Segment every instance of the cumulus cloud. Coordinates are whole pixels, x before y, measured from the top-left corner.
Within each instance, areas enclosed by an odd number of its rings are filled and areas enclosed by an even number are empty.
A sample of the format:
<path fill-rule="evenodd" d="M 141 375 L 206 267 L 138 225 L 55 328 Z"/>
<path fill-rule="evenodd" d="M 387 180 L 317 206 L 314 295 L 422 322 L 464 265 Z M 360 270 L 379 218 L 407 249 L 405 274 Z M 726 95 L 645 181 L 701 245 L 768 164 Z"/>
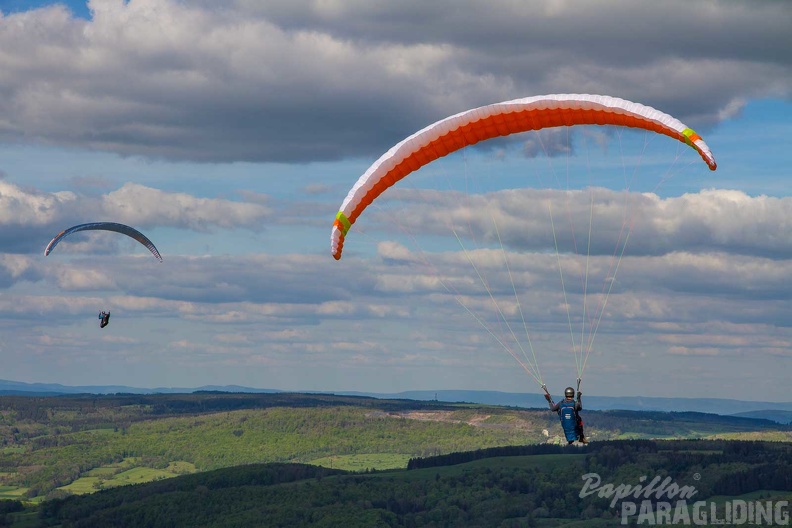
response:
<path fill-rule="evenodd" d="M 561 253 L 604 255 L 618 254 L 624 246 L 626 255 L 660 255 L 680 251 L 715 251 L 782 259 L 792 258 L 792 197 L 750 196 L 742 191 L 714 189 L 665 198 L 652 193 L 635 193 L 599 188 L 581 190 L 515 189 L 479 194 L 402 189 L 390 190 L 389 199 L 404 205 L 397 213 L 380 209 L 368 212 L 377 228 L 394 232 L 398 229 L 417 235 L 428 233 L 453 239 L 459 237 L 463 245 L 469 248 L 483 247 L 500 248 L 500 243 L 511 249 L 538 251 L 555 251 L 556 246 Z M 391 250 L 388 258 L 401 258 L 396 250 Z"/>
<path fill-rule="evenodd" d="M 76 257 L 51 266 L 33 257 L 7 254 L 0 262 L 0 280 L 9 290 L 24 283 L 38 284 L 75 297 L 7 296 L 0 309 L 10 318 L 35 319 L 43 313 L 79 320 L 85 313 L 110 305 L 141 316 L 179 320 L 184 324 L 248 326 L 252 329 L 264 324 L 273 336 L 294 337 L 293 345 L 310 348 L 326 334 L 298 332 L 294 328 L 323 327 L 331 322 L 365 322 L 367 336 L 375 329 L 399 344 L 407 338 L 396 329 L 419 316 L 421 325 L 438 329 L 433 338 L 421 338 L 419 346 L 435 350 L 442 341 L 465 350 L 474 348 L 468 332 L 459 334 L 457 325 L 504 337 L 504 323 L 519 327 L 526 321 L 548 339 L 564 333 L 568 320 L 591 328 L 602 313 L 601 336 L 622 332 L 622 324 L 636 334 L 685 335 L 682 325 L 697 321 L 719 321 L 737 325 L 773 324 L 778 328 L 792 328 L 789 305 L 792 294 L 787 279 L 792 251 L 787 225 L 789 198 L 750 197 L 741 192 L 710 190 L 668 198 L 639 193 L 627 194 L 600 189 L 585 193 L 525 189 L 459 197 L 456 193 L 401 190 L 394 197 L 408 209 L 399 215 L 400 227 L 414 230 L 417 240 L 395 241 L 390 230 L 365 238 L 379 240 L 375 255 L 349 253 L 339 264 L 325 254 L 301 255 L 171 256 L 162 264 L 141 255 L 117 256 L 112 263 Z M 563 200 L 564 218 L 579 218 L 587 227 L 592 205 L 610 221 L 596 233 L 592 248 L 605 247 L 604 239 L 617 236 L 624 223 L 623 203 L 633 201 L 637 215 L 630 243 L 622 259 L 609 250 L 554 254 L 550 227 L 533 215 L 550 200 Z M 154 208 L 133 209 L 127 220 L 188 227 L 200 199 L 130 184 L 98 200 L 100 210 L 126 192 L 152 200 L 175 213 L 159 216 Z M 43 220 L 21 208 L 21 216 L 43 224 L 64 214 L 58 207 L 77 209 L 84 199 L 72 194 L 62 204 L 49 195 L 11 186 L 8 193 L 21 202 L 60 204 L 43 208 Z M 258 214 L 269 214 L 265 205 L 244 203 L 234 217 L 235 202 L 217 201 L 200 220 L 224 217 L 244 226 Z M 463 250 L 435 216 L 444 209 L 466 229 L 482 229 L 485 234 Z M 691 350 L 705 345 L 688 340 L 667 341 L 669 352 L 677 355 L 700 353 Z M 418 247 L 414 243 L 428 233 L 437 242 L 441 234 L 452 244 Z M 472 213 L 494 210 L 504 247 L 495 242 L 492 218 Z M 104 247 L 99 240 L 75 241 L 77 249 L 96 252 Z M 782 338 L 766 350 L 781 350 L 787 338 Z M 361 242 L 354 231 L 349 236 L 350 248 Z M 560 221 L 556 237 L 570 234 Z"/>
<path fill-rule="evenodd" d="M 792 84 L 790 61 L 792 15 L 783 3 L 718 1 L 692 6 L 685 1 L 523 2 L 493 6 L 488 2 L 400 2 L 392 5 L 364 2 L 325 3 L 308 1 L 254 3 L 159 0 L 90 0 L 91 19 L 76 18 L 60 5 L 0 17 L 0 93 L 0 139 L 11 142 L 33 138 L 52 144 L 76 146 L 144 157 L 204 161 L 303 161 L 375 156 L 397 141 L 434 120 L 482 104 L 544 93 L 607 93 L 655 106 L 699 128 L 735 114 L 748 97 L 789 97 Z"/>
<path fill-rule="evenodd" d="M 25 189 L 6 181 L 0 180 L 0 223 L 7 226 L 34 225 L 44 225 L 56 220 L 63 209 L 69 204 L 75 201 L 77 197 L 73 192 L 67 191 L 52 193 L 48 193 L 32 189 Z"/>
<path fill-rule="evenodd" d="M 561 287 L 555 254 L 506 250 L 510 268 L 506 270 L 501 250 L 446 251 L 432 256 L 392 242 L 382 242 L 379 256 L 348 255 L 341 264 L 326 256 L 294 255 L 258 255 L 227 257 L 172 257 L 161 265 L 151 259 L 117 257 L 111 267 L 89 259 L 65 261 L 55 268 L 23 257 L 7 260 L 8 278 L 47 286 L 48 294 L 23 294 L 8 290 L 0 299 L 0 314 L 7 325 L 14 321 L 18 330 L 6 336 L 13 343 L 27 331 L 37 338 L 27 341 L 22 349 L 42 354 L 58 350 L 78 358 L 95 356 L 81 350 L 103 343 L 127 361 L 143 361 L 140 350 L 159 350 L 172 365 L 198 365 L 213 369 L 228 365 L 345 368 L 363 367 L 476 369 L 484 363 L 495 369 L 520 369 L 507 350 L 521 356 L 512 331 L 527 350 L 525 325 L 547 375 L 568 374 L 570 337 L 569 324 L 574 325 L 573 341 L 594 341 L 592 363 L 600 366 L 636 360 L 631 347 L 647 352 L 643 365 L 653 365 L 667 357 L 682 358 L 768 354 L 782 357 L 792 344 L 787 260 L 706 252 L 624 257 L 611 291 L 606 296 L 601 278 L 613 266 L 609 255 L 590 258 L 588 291 L 581 286 L 585 265 L 580 261 L 565 265 L 566 288 Z M 110 308 L 114 314 L 112 343 L 90 336 L 83 328 L 94 329 L 97 310 Z M 111 280 L 97 290 L 98 276 Z M 592 326 L 598 326 L 594 340 Z"/>
<path fill-rule="evenodd" d="M 271 209 L 263 204 L 244 202 L 236 202 L 220 199 L 199 198 L 185 193 L 167 192 L 127 182 L 123 187 L 104 196 L 101 206 L 106 216 L 116 218 L 122 223 L 134 223 L 138 225 L 165 226 L 204 231 L 210 228 L 227 228 L 242 227 L 260 231 L 264 219 L 271 215 Z"/>
<path fill-rule="evenodd" d="M 272 216 L 273 210 L 260 195 L 244 194 L 253 201 L 237 201 L 215 198 L 201 198 L 186 193 L 168 192 L 134 183 L 126 183 L 120 188 L 99 197 L 67 191 L 50 193 L 30 188 L 24 188 L 7 181 L 0 180 L 0 226 L 6 227 L 0 231 L 0 239 L 6 252 L 42 252 L 48 241 L 62 230 L 76 224 L 100 221 L 113 221 L 143 228 L 170 227 L 202 232 L 220 229 L 244 228 L 253 231 L 264 230 L 266 220 Z M 80 236 L 69 240 L 68 246 L 58 247 L 58 252 L 117 252 L 118 237 L 102 232 Z"/>

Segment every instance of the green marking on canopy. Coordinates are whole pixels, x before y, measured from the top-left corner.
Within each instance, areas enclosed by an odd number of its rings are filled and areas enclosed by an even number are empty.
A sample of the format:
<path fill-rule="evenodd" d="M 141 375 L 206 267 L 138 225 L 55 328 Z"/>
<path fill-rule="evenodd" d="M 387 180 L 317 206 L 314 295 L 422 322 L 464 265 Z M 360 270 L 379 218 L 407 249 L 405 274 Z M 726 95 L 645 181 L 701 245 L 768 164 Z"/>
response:
<path fill-rule="evenodd" d="M 351 223 L 342 210 L 337 213 L 336 219 L 343 225 L 342 232 L 345 236 L 351 227 Z"/>

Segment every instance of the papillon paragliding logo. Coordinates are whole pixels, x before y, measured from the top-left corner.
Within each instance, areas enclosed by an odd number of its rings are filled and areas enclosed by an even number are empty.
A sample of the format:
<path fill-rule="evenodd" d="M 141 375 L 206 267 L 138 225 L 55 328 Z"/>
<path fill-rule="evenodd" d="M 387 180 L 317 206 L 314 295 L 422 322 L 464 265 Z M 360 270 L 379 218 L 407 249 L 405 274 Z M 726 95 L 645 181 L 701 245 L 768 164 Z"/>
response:
<path fill-rule="evenodd" d="M 712 171 L 717 166 L 711 150 L 698 134 L 674 117 L 648 106 L 609 96 L 580 94 L 555 94 L 506 101 L 465 111 L 433 123 L 396 144 L 372 164 L 351 188 L 340 206 L 331 230 L 331 253 L 336 260 L 341 259 L 346 237 L 363 212 L 387 190 L 412 173 L 440 158 L 471 145 L 497 137 L 560 127 L 572 128 L 587 125 L 599 125 L 620 129 L 637 129 L 652 137 L 665 135 L 694 149 Z M 493 326 L 510 327 L 504 334 L 515 335 L 509 315 L 523 310 L 503 310 L 498 298 L 489 290 L 489 297 L 499 320 L 495 325 L 486 323 L 464 300 L 464 296 L 451 291 L 454 286 L 445 286 L 449 293 L 456 294 L 459 302 L 520 364 L 546 391 L 530 339 L 527 346 L 512 346 L 499 337 Z M 582 318 L 588 336 L 571 331 L 577 369 L 577 378 L 581 380 L 614 278 L 618 263 L 603 282 L 610 281 L 603 289 L 596 312 L 584 307 Z M 513 276 L 498 226 L 488 230 L 489 239 L 499 241 L 509 278 Z M 482 283 L 487 283 L 468 251 L 463 247 L 463 251 L 469 259 Z M 482 210 L 469 206 L 459 217 L 471 218 Z M 582 289 L 586 292 L 590 286 L 587 275 L 589 266 L 586 260 Z M 558 262 L 556 274 L 564 285 L 564 269 Z M 620 261 L 627 239 L 621 239 L 622 246 L 614 251 Z M 552 237 L 547 237 L 551 246 L 557 238 L 557 226 L 553 225 Z M 518 297 L 517 286 L 512 282 L 514 297 Z M 566 304 L 567 290 L 558 305 Z M 491 260 L 498 251 L 491 251 L 488 256 Z M 589 247 L 593 246 L 589 229 Z M 453 231 L 461 246 L 461 237 Z M 556 242 L 555 254 L 561 253 Z M 570 330 L 573 317 L 568 315 Z M 520 304 L 512 298 L 511 306 Z M 496 214 L 492 214 L 493 225 Z"/>
<path fill-rule="evenodd" d="M 696 487 L 689 484 L 679 484 L 670 476 L 643 476 L 633 483 L 603 483 L 598 473 L 582 474 L 583 485 L 578 496 L 582 499 L 595 496 L 601 499 L 609 500 L 608 507 L 617 510 L 621 525 L 634 524 L 652 526 L 658 525 L 667 526 L 738 526 L 745 525 L 776 526 L 788 526 L 790 518 L 789 513 L 789 500 L 758 500 L 750 501 L 742 499 L 722 500 L 694 500 L 698 494 Z M 700 473 L 694 473 L 693 480 L 700 480 Z"/>

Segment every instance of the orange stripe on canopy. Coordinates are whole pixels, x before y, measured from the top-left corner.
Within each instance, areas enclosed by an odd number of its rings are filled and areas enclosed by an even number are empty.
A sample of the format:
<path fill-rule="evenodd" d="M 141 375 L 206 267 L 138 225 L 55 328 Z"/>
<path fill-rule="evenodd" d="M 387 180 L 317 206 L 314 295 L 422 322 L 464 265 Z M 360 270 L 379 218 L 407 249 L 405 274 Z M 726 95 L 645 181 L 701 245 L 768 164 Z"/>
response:
<path fill-rule="evenodd" d="M 342 204 L 337 218 L 345 218 L 349 225 L 335 220 L 331 235 L 331 250 L 334 258 L 340 259 L 345 236 L 349 228 L 369 205 L 388 188 L 415 170 L 437 159 L 462 148 L 492 138 L 528 131 L 561 126 L 590 125 L 612 125 L 643 129 L 665 135 L 688 144 L 698 151 L 711 170 L 715 170 L 717 166 L 709 147 L 694 131 L 673 117 L 648 106 L 608 96 L 581 94 L 557 94 L 521 99 L 494 104 L 466 111 L 439 121 L 417 132 L 393 147 L 376 161 L 357 181 Z"/>

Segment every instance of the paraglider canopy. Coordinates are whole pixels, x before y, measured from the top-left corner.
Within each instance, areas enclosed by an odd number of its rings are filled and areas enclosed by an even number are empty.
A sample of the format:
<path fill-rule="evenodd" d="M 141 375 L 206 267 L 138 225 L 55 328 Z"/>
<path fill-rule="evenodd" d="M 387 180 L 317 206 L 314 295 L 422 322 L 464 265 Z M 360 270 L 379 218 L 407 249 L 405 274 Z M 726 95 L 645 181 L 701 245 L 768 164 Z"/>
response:
<path fill-rule="evenodd" d="M 343 202 L 334 222 L 331 234 L 331 250 L 335 260 L 341 258 L 345 236 L 363 210 L 388 188 L 422 166 L 459 149 L 495 137 L 552 127 L 582 125 L 613 125 L 644 129 L 666 135 L 689 145 L 697 151 L 712 171 L 718 167 L 709 147 L 697 133 L 675 118 L 648 106 L 608 96 L 583 94 L 553 94 L 507 101 L 465 111 L 432 124 L 403 140 L 384 154 L 360 177 Z"/>
<path fill-rule="evenodd" d="M 110 222 L 96 222 L 77 225 L 64 230 L 51 240 L 45 249 L 45 256 L 48 256 L 58 243 L 64 238 L 74 233 L 89 230 L 102 230 L 120 233 L 129 236 L 143 245 L 161 262 L 163 260 L 159 252 L 150 239 L 134 228 L 123 224 Z"/>

